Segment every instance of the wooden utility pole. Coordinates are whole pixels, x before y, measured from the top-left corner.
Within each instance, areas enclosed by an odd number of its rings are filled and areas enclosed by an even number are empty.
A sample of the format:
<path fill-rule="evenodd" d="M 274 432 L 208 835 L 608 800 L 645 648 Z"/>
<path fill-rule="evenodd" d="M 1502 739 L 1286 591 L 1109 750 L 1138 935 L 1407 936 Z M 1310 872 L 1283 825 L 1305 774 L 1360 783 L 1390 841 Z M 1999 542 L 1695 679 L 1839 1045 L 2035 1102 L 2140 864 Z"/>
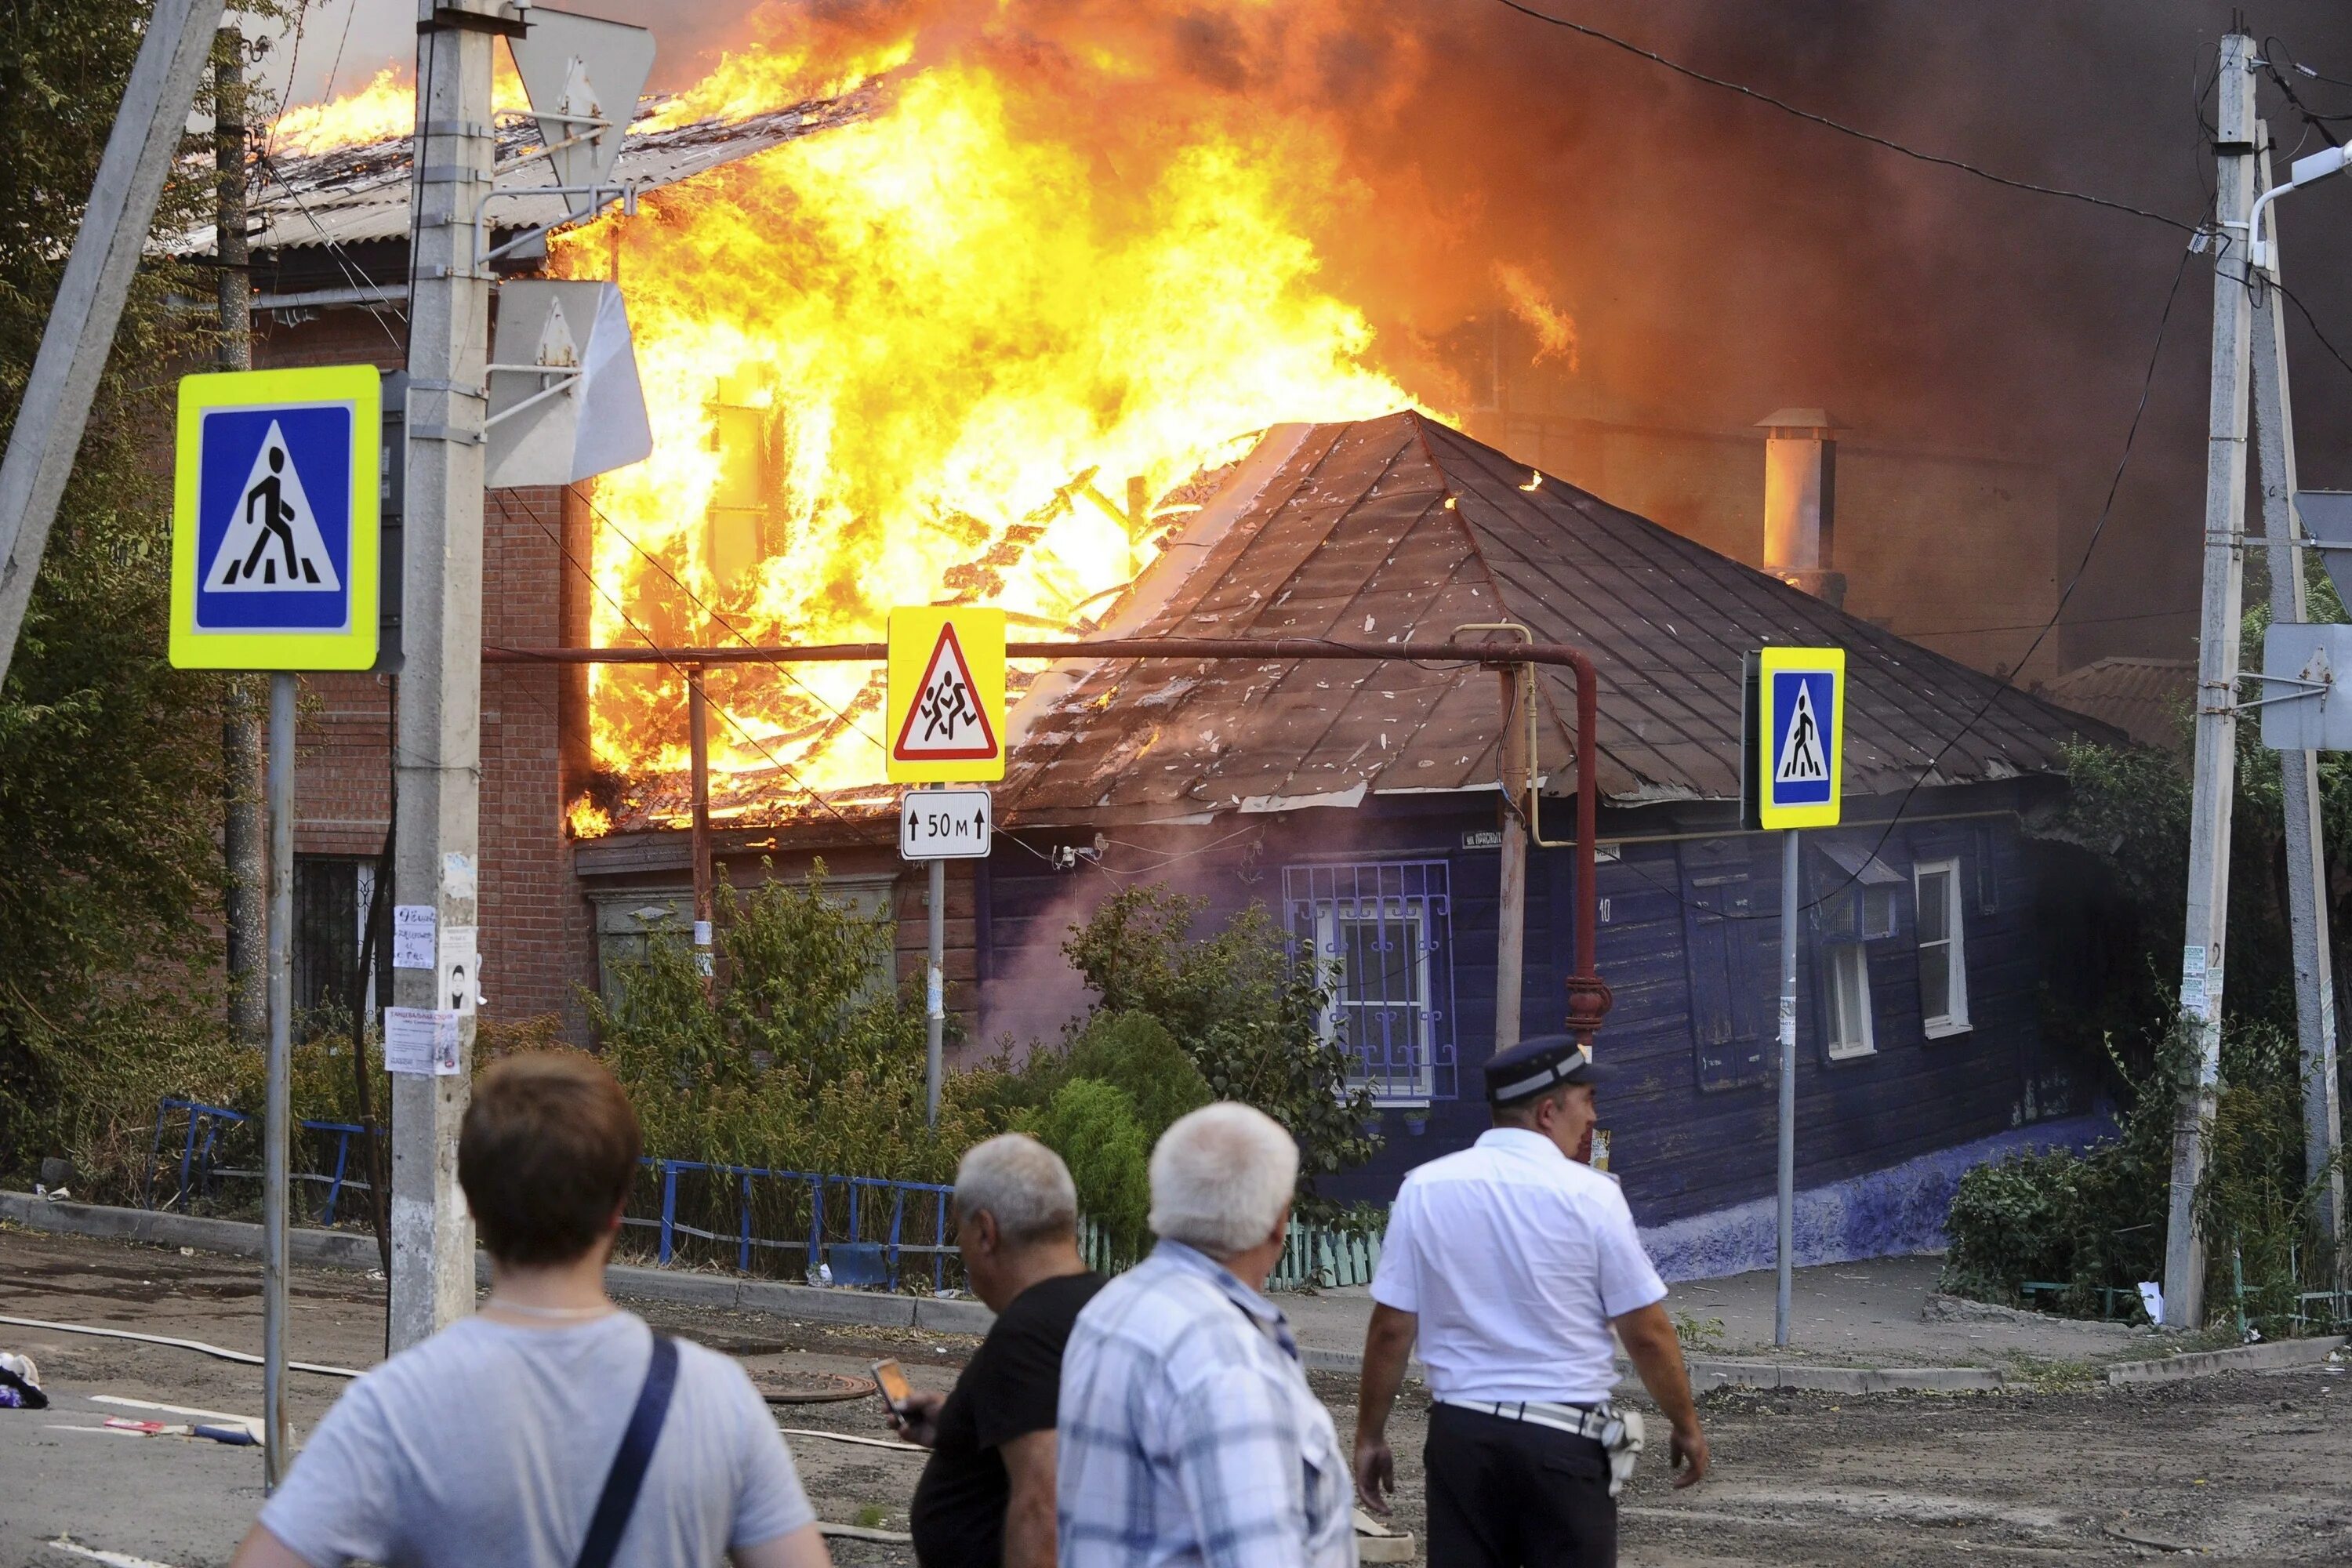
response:
<path fill-rule="evenodd" d="M 1532 790 L 1528 752 L 1529 714 L 1534 697 L 1532 669 L 1524 666 L 1502 666 L 1496 670 L 1504 721 L 1499 740 L 1501 803 L 1499 858 L 1500 863 L 1495 1038 L 1496 1055 L 1519 1044 L 1522 1016 L 1528 845 L 1528 801 Z"/>
<path fill-rule="evenodd" d="M 2305 1115 L 2306 1173 L 2321 1173 L 2315 1219 L 2342 1269 L 2346 1185 L 2336 1158 L 2340 1142 L 2334 983 L 2315 752 L 2280 751 L 2291 943 Z M 2285 361 L 2283 297 L 2275 280 L 2279 257 L 2275 200 L 2267 205 L 2269 277 L 2261 280 L 2252 301 L 2251 383 L 2273 624 L 2296 624 L 2308 620 L 2305 606 L 2304 539 L 2294 507 L 2297 484 L 2291 395 Z M 2257 195 L 2273 187 L 2269 128 L 2260 127 Z"/>
<path fill-rule="evenodd" d="M 236 1039 L 257 1047 L 266 1044 L 263 765 L 260 703 L 254 677 L 231 673 L 224 690 L 223 765 L 226 951 L 229 1026 Z M 247 239 L 247 138 L 244 39 L 235 26 L 219 28 L 215 47 L 216 212 L 216 294 L 220 331 L 217 365 L 226 373 L 252 369 L 251 287 Z"/>
<path fill-rule="evenodd" d="M 2197 691 L 2190 842 L 2179 1009 L 2193 1041 L 2193 1060 L 2178 1100 L 2165 1260 L 2164 1316 L 2168 1328 L 2201 1327 L 2207 1253 L 2196 1226 L 2195 1196 L 2206 1161 L 2204 1131 L 2216 1103 L 2223 1000 L 2231 831 L 2233 803 L 2247 465 L 2249 364 L 2252 299 L 2247 225 L 2255 195 L 2255 120 L 2252 37 L 2233 32 L 2221 40 L 2217 78 L 2216 216 L 2220 226 L 2212 325 L 2199 680 Z"/>

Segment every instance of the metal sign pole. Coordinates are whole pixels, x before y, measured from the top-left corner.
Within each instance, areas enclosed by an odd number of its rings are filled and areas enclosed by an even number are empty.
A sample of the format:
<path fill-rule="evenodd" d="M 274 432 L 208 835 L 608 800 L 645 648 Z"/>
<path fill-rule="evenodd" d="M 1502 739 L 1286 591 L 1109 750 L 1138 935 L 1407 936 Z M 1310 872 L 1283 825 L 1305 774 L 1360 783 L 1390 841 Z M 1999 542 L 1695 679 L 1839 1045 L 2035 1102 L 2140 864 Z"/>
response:
<path fill-rule="evenodd" d="M 1794 828 L 1782 831 L 1780 981 L 1778 1031 L 1780 1064 L 1778 1121 L 1778 1222 L 1775 1345 L 1784 1348 L 1789 1344 L 1793 1263 L 1794 1161 L 1796 1078 L 1796 999 L 1797 994 L 1800 833 Z"/>
<path fill-rule="evenodd" d="M 946 860 L 936 857 L 928 862 L 929 881 L 926 1070 L 927 1124 L 937 1127 L 943 1081 L 944 984 L 943 975 L 944 910 L 946 899 Z"/>
<path fill-rule="evenodd" d="M 267 780 L 269 836 L 267 986 L 268 1017 L 264 1128 L 264 1440 L 265 1488 L 275 1490 L 292 1458 L 284 1405 L 286 1354 L 291 987 L 292 984 L 293 837 L 296 707 L 299 677 L 286 671 L 272 675 Z"/>

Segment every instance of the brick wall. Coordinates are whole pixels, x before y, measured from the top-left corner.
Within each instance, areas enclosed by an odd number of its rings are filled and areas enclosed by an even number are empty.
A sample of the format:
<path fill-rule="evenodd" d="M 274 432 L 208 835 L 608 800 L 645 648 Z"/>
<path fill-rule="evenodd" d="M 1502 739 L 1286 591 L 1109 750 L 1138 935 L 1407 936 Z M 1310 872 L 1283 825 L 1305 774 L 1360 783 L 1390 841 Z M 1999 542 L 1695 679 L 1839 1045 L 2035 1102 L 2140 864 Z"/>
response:
<path fill-rule="evenodd" d="M 490 664 L 482 673 L 480 816 L 480 935 L 487 1020 L 504 1024 L 554 1014 L 575 1039 L 585 1027 L 572 988 L 593 978 L 589 909 L 573 875 L 559 772 L 560 670 Z M 389 800 L 391 719 L 395 677 L 333 673 L 306 678 L 298 777 L 298 854 L 374 855 L 383 847 Z M 483 610 L 486 642 L 545 647 L 560 642 L 560 491 L 491 490 L 485 510 Z M 337 310 L 290 326 L 271 322 L 257 335 L 256 363 L 267 367 L 369 361 L 384 366 L 399 363 L 401 349 L 385 325 L 362 310 Z"/>

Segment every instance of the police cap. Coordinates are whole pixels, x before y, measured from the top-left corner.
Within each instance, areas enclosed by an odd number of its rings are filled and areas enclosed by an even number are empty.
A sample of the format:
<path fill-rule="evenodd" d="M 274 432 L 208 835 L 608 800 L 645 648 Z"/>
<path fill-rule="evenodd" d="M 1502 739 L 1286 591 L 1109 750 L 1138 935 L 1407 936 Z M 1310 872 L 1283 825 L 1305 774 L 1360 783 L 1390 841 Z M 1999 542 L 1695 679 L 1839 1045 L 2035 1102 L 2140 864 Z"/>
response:
<path fill-rule="evenodd" d="M 1562 1083 L 1598 1084 L 1604 1073 L 1569 1035 L 1559 1034 L 1528 1037 L 1517 1046 L 1490 1058 L 1485 1066 L 1486 1093 L 1490 1103 L 1499 1106 L 1511 1104 L 1549 1091 Z"/>

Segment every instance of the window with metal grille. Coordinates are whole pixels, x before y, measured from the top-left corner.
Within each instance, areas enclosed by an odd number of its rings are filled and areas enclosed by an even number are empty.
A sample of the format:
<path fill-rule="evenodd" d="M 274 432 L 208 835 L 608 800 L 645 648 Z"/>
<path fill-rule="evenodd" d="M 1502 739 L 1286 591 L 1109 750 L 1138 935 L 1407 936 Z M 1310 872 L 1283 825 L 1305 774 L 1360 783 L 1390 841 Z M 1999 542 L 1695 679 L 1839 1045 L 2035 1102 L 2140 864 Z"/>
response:
<path fill-rule="evenodd" d="M 1353 1058 L 1352 1081 L 1386 1104 L 1455 1098 L 1458 1090 L 1453 1018 L 1454 988 L 1447 863 L 1433 859 L 1286 867 L 1283 872 L 1287 930 L 1297 951 L 1313 955 L 1333 990 L 1324 1026 Z"/>
<path fill-rule="evenodd" d="M 301 1013 L 338 1007 L 347 1015 L 371 1002 L 370 977 L 359 967 L 377 870 L 374 859 L 304 855 L 295 858 L 291 988 L 295 1005 Z M 375 961 L 380 971 L 388 969 L 385 936 L 380 929 Z"/>

